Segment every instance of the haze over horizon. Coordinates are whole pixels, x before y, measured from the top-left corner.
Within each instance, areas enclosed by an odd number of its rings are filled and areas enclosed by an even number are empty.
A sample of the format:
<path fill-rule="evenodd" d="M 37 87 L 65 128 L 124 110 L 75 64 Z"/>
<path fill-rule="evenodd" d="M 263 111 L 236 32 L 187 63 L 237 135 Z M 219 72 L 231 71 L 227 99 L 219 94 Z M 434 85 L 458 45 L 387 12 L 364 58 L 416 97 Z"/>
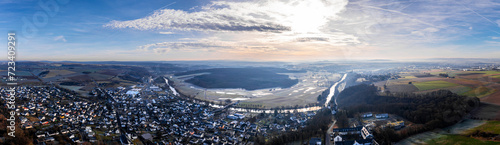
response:
<path fill-rule="evenodd" d="M 187 60 L 230 60 L 253 61 L 300 61 L 392 59 L 390 60 L 440 58 L 500 58 L 500 3 L 492 1 L 453 0 L 435 1 L 353 0 L 225 0 L 205 1 L 201 0 L 167 1 L 145 1 L 138 2 L 130 0 L 90 1 L 60 0 L 47 7 L 38 4 L 47 1 L 22 0 L 22 1 L 9 0 L 0 2 L 1 12 L 0 30 L 5 33 L 16 32 L 17 38 L 17 60 L 80 61 L 164 61 Z M 7 37 L 1 37 L 2 42 L 7 42 Z"/>

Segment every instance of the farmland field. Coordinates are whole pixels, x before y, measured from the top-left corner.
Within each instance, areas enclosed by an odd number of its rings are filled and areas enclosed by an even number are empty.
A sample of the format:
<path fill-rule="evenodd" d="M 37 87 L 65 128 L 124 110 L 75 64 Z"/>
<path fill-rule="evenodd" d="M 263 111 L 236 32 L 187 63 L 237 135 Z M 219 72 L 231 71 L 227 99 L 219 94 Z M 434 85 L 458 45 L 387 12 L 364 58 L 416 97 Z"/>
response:
<path fill-rule="evenodd" d="M 398 74 L 401 78 L 392 80 L 388 80 L 386 84 L 377 84 L 377 86 L 381 88 L 385 86 L 388 91 L 393 92 L 407 92 L 426 93 L 440 89 L 445 89 L 461 95 L 480 98 L 484 102 L 500 105 L 500 71 L 466 71 L 438 69 L 422 69 L 418 70 L 414 70 L 406 72 L 401 72 Z M 449 75 L 449 77 L 442 77 L 438 75 L 441 73 L 445 73 Z"/>
<path fill-rule="evenodd" d="M 495 90 L 493 89 L 488 88 L 483 86 L 479 86 L 479 87 L 473 89 L 467 92 L 463 93 L 463 95 L 479 97 L 480 98 L 486 96 L 495 92 Z"/>
<path fill-rule="evenodd" d="M 15 75 L 18 76 L 33 76 L 30 72 L 26 71 L 15 71 Z M 4 70 L 0 70 L 0 76 L 7 76 L 7 72 Z"/>
<path fill-rule="evenodd" d="M 479 126 L 484 124 L 486 121 L 481 120 L 477 120 L 467 119 L 462 122 L 460 122 L 456 124 L 442 129 L 438 129 L 426 132 L 411 136 L 395 144 L 397 145 L 426 144 L 437 144 L 442 143 L 444 144 L 446 142 L 441 142 L 437 143 L 435 142 L 446 139 L 449 139 L 445 137 L 448 135 L 455 135 L 459 136 L 464 132 L 468 130 Z"/>
<path fill-rule="evenodd" d="M 413 92 L 418 91 L 418 88 L 413 85 L 409 84 L 401 84 L 397 85 L 391 85 L 387 86 L 388 90 L 392 92 Z"/>
<path fill-rule="evenodd" d="M 495 119 L 500 120 L 500 106 L 498 105 L 487 103 L 481 102 L 478 109 L 471 112 L 472 117 L 479 119 Z"/>
<path fill-rule="evenodd" d="M 92 73 L 87 75 L 89 75 L 89 76 L 96 80 L 106 80 L 112 77 L 113 76 L 97 73 Z"/>
<path fill-rule="evenodd" d="M 472 90 L 470 87 L 465 87 L 467 86 L 458 85 L 460 86 L 457 86 L 449 88 L 447 89 L 455 93 L 462 95 L 465 95 L 463 94 Z"/>
<path fill-rule="evenodd" d="M 467 135 L 472 133 L 478 130 L 485 132 L 493 133 L 496 134 L 500 134 L 500 121 L 487 121 L 487 122 L 479 126 L 467 130 L 460 134 L 446 134 L 434 139 L 427 141 L 428 144 L 432 145 L 437 144 L 442 145 L 440 144 L 451 145 L 472 145 L 470 144 L 477 145 L 495 145 L 500 144 L 500 142 L 491 141 L 485 140 L 483 140 L 479 138 L 468 137 Z"/>
<path fill-rule="evenodd" d="M 32 74 L 30 72 L 26 71 L 17 71 L 15 72 L 16 76 L 32 76 Z"/>
<path fill-rule="evenodd" d="M 500 134 L 500 121 L 489 121 L 484 124 L 480 126 L 476 127 L 465 132 L 466 133 L 471 133 L 475 131 L 476 130 L 480 130 L 486 132 L 488 132 L 496 134 Z"/>
<path fill-rule="evenodd" d="M 456 86 L 459 84 L 456 84 L 444 81 L 429 81 L 427 82 L 416 82 L 412 84 L 417 87 L 420 91 L 431 90 L 445 88 Z"/>
<path fill-rule="evenodd" d="M 50 78 L 52 77 L 65 75 L 76 73 L 75 72 L 66 70 L 50 70 L 50 72 L 43 78 Z"/>
<path fill-rule="evenodd" d="M 498 75 L 500 74 L 500 71 L 466 71 L 468 72 L 460 73 L 461 74 L 472 74 L 470 73 L 479 74 L 483 74 L 483 76 Z"/>
<path fill-rule="evenodd" d="M 74 86 L 60 85 L 62 87 L 70 90 L 77 91 L 82 88 L 84 87 L 82 86 Z"/>

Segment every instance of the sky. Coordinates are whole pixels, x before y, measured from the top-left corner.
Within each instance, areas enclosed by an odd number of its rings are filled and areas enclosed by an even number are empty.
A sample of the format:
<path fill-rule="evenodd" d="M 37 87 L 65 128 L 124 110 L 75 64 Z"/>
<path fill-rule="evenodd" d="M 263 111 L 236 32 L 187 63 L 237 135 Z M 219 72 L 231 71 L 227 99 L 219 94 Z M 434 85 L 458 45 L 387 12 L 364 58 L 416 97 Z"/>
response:
<path fill-rule="evenodd" d="M 478 0 L 308 0 L 146 0 L 140 1 L 128 0 L 1 0 L 0 5 L 0 32 L 4 33 L 15 32 L 17 40 L 17 60 L 42 61 L 162 61 L 185 60 L 230 60 L 253 61 L 312 61 L 335 60 L 382 59 L 402 60 L 409 59 L 444 58 L 500 58 L 500 1 Z M 0 38 L 2 42 L 7 43 L 7 36 Z"/>

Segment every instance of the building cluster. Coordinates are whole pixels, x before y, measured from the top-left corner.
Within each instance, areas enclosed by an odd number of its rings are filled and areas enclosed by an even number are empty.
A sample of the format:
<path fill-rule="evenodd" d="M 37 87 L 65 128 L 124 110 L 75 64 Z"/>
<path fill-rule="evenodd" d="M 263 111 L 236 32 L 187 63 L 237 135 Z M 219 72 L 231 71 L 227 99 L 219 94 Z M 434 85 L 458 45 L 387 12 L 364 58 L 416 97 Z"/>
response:
<path fill-rule="evenodd" d="M 374 140 L 374 136 L 371 133 L 367 128 L 363 126 L 358 126 L 360 127 L 346 128 L 337 128 L 332 130 L 333 133 L 329 136 L 332 138 L 334 145 L 375 145 L 378 143 Z"/>
<path fill-rule="evenodd" d="M 379 114 L 375 114 L 375 116 L 373 119 L 373 113 L 369 112 L 370 113 L 365 113 L 361 115 L 363 118 L 363 124 L 369 128 L 374 128 L 378 126 L 379 126 L 383 128 L 388 127 L 398 130 L 404 127 L 405 127 L 405 121 L 401 120 L 401 118 L 393 115 L 393 117 L 390 117 L 389 114 L 385 113 Z"/>
<path fill-rule="evenodd" d="M 263 125 L 250 123 L 246 113 L 238 113 L 218 110 L 202 103 L 197 103 L 165 93 L 167 95 L 155 95 L 127 94 L 127 90 L 122 88 L 105 90 L 98 88 L 90 92 L 90 97 L 77 97 L 56 87 L 17 87 L 16 113 L 23 129 L 36 129 L 36 139 L 35 144 L 53 144 L 62 138 L 68 143 L 82 143 L 86 142 L 111 144 L 109 143 L 132 144 L 139 142 L 148 142 L 162 144 L 245 144 L 258 134 L 266 134 L 267 132 L 295 130 L 299 127 L 305 125 L 305 120 L 315 113 L 293 115 L 289 120 L 280 115 L 288 124 L 280 124 L 276 123 Z M 0 93 L 5 96 L 8 92 L 6 88 L 0 88 Z"/>
<path fill-rule="evenodd" d="M 62 136 L 72 142 L 78 143 L 84 140 L 91 142 L 96 142 L 95 132 L 89 130 L 89 126 L 94 126 L 102 124 L 104 128 L 116 129 L 111 120 L 96 120 L 99 116 L 104 115 L 103 105 L 98 103 L 90 103 L 86 101 L 77 99 L 74 95 L 63 91 L 55 87 L 16 87 L 16 108 L 15 110 L 20 121 L 22 129 L 27 129 L 36 128 L 37 131 L 35 135 L 37 138 L 35 143 L 42 144 L 54 141 L 56 136 Z M 0 88 L 0 92 L 2 95 L 6 95 L 6 88 Z"/>

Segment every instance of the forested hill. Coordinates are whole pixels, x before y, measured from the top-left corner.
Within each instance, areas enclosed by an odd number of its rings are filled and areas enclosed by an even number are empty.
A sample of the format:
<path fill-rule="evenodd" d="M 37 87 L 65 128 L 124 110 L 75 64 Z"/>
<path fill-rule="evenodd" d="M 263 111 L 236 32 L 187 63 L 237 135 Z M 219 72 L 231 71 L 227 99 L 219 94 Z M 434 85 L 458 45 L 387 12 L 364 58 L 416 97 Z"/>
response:
<path fill-rule="evenodd" d="M 479 106 L 479 99 L 475 97 L 470 97 L 458 95 L 447 90 L 442 90 L 424 94 L 403 93 L 379 95 L 375 86 L 363 84 L 347 88 L 339 94 L 337 101 L 340 108 L 346 110 L 352 116 L 353 114 L 365 112 L 375 112 L 395 114 L 405 118 L 412 122 L 423 125 L 412 127 L 406 127 L 404 132 L 401 131 L 396 135 L 389 138 L 382 138 L 392 142 L 408 137 L 410 135 L 438 128 L 443 128 L 455 124 L 466 116 L 470 111 Z M 387 131 L 377 133 L 379 133 L 379 137 L 387 135 L 380 135 L 383 133 L 387 133 Z"/>

